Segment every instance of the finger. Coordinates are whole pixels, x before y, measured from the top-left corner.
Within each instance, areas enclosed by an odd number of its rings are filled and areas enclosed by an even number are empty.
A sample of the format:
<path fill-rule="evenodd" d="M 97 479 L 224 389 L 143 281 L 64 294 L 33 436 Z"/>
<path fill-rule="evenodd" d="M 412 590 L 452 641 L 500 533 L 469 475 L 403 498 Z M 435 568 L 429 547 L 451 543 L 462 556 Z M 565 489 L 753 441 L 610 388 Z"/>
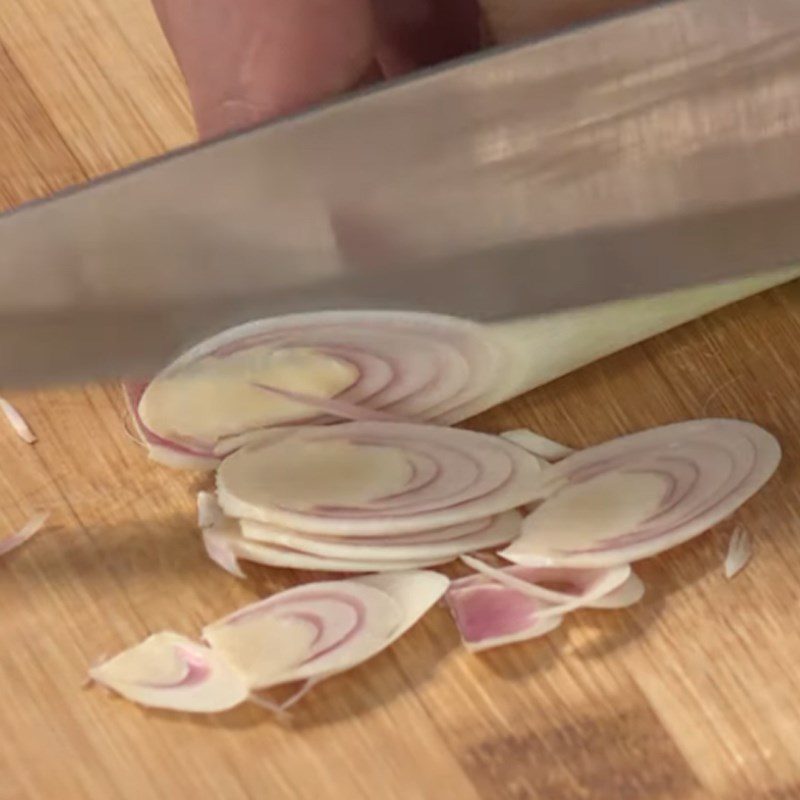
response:
<path fill-rule="evenodd" d="M 373 69 L 377 40 L 376 22 L 370 0 L 154 0 L 156 11 L 186 80 L 200 136 L 206 138 L 255 124 L 262 120 L 299 110 L 358 84 Z"/>
<path fill-rule="evenodd" d="M 478 0 L 374 0 L 380 38 L 377 54 L 377 60 L 386 76 L 390 77 L 467 54 L 480 48 L 482 41 L 482 12 Z"/>

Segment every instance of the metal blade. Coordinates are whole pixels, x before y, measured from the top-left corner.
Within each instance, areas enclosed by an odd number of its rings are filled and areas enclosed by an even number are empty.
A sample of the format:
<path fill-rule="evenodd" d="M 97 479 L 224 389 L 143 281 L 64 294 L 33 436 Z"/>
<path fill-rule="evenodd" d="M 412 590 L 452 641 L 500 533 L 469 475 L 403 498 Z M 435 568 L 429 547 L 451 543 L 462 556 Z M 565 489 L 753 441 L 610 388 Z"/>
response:
<path fill-rule="evenodd" d="M 528 44 L 488 54 L 127 171 L 81 190 L 0 217 L 0 380 L 4 383 L 88 378 L 149 370 L 197 338 L 244 319 L 291 310 L 363 306 L 422 308 L 487 319 L 518 316 L 720 279 L 800 260 L 800 4 L 795 0 L 684 0 Z"/>

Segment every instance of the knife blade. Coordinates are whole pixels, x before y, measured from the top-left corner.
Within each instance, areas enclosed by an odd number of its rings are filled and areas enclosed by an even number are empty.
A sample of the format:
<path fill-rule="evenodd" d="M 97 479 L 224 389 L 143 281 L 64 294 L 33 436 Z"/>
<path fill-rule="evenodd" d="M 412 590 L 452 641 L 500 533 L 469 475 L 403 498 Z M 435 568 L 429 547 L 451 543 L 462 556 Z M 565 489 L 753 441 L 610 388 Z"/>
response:
<path fill-rule="evenodd" d="M 552 38 L 498 50 L 351 96 L 306 113 L 173 154 L 0 217 L 0 378 L 4 384 L 92 378 L 148 371 L 191 342 L 228 324 L 268 314 L 320 308 L 381 307 L 425 309 L 485 319 L 509 318 L 709 282 L 800 261 L 800 27 L 800 5 L 794 0 L 679 0 L 566 32 Z"/>

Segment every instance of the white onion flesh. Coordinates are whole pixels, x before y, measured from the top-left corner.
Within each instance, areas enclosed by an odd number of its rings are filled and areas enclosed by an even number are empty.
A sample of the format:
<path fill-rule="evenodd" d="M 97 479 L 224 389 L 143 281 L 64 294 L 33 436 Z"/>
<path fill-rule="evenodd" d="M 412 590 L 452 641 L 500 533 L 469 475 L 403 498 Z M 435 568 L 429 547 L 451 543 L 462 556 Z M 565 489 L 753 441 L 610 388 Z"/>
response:
<path fill-rule="evenodd" d="M 23 545 L 41 530 L 49 517 L 49 512 L 40 512 L 31 517 L 18 531 L 0 540 L 0 556 L 3 556 Z"/>
<path fill-rule="evenodd" d="M 234 545 L 235 537 L 232 526 L 225 523 L 201 530 L 203 543 L 206 553 L 211 560 L 228 573 L 240 579 L 247 579 L 246 575 L 239 564 L 238 556 Z"/>
<path fill-rule="evenodd" d="M 522 536 L 499 554 L 510 561 L 531 566 L 601 567 L 627 563 L 655 555 L 703 532 L 732 513 L 768 481 L 780 462 L 780 447 L 773 436 L 754 424 L 736 420 L 712 419 L 673 424 L 620 438 L 579 452 L 542 472 L 539 497 L 544 501 L 524 520 Z"/>
<path fill-rule="evenodd" d="M 192 712 L 218 712 L 230 709 L 247 699 L 249 691 L 245 681 L 223 656 L 204 646 L 172 632 L 163 632 L 152 635 L 137 645 L 90 669 L 89 674 L 92 680 L 109 688 L 127 699 L 144 706 Z"/>
<path fill-rule="evenodd" d="M 333 426 L 306 426 L 248 445 L 227 458 L 217 472 L 218 499 L 229 517 L 254 520 L 305 533 L 325 535 L 370 536 L 400 534 L 459 524 L 508 511 L 536 496 L 540 470 L 535 458 L 498 437 L 456 429 L 400 423 L 351 422 Z"/>

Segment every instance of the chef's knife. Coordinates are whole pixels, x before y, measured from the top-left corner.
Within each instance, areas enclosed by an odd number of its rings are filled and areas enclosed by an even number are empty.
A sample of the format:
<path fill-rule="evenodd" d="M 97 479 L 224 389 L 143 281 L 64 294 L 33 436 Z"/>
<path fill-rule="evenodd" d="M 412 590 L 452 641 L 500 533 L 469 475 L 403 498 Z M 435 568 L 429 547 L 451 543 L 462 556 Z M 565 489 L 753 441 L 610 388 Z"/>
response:
<path fill-rule="evenodd" d="M 398 307 L 435 310 L 483 319 L 507 318 L 721 279 L 800 261 L 800 7 L 798 0 L 677 0 L 657 7 L 456 63 L 331 103 L 318 109 L 154 161 L 0 218 L 0 383 L 79 379 L 146 371 L 203 335 L 244 319 L 294 310 L 353 307 Z"/>

